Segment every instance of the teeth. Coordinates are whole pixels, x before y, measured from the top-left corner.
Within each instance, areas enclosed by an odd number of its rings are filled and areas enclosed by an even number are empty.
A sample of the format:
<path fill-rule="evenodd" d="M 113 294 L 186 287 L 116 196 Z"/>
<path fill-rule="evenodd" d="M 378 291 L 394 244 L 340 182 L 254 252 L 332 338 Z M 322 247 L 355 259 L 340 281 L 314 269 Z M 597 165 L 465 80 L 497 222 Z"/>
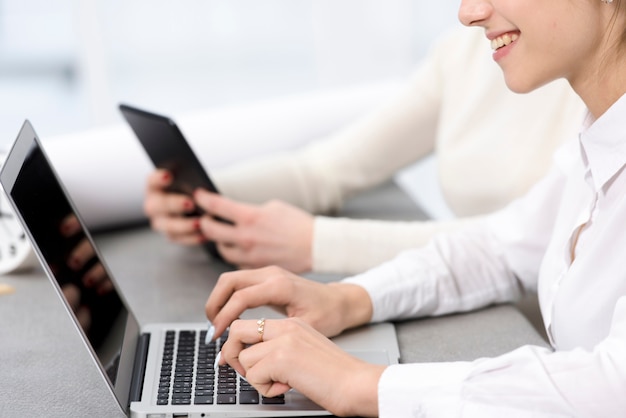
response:
<path fill-rule="evenodd" d="M 496 38 L 491 41 L 491 46 L 493 50 L 496 50 L 504 46 L 508 45 L 517 40 L 519 36 L 516 34 L 506 34 Z"/>

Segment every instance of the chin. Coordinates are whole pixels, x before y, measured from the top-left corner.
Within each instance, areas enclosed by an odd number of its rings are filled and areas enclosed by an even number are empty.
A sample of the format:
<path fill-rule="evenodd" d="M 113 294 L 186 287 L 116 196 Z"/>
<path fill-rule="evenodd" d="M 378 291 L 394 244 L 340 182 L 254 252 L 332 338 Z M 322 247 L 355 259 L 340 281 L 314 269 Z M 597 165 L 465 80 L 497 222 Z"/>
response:
<path fill-rule="evenodd" d="M 529 93 L 549 83 L 555 79 L 548 77 L 542 77 L 539 79 L 533 79 L 525 77 L 516 76 L 512 74 L 506 75 L 508 74 L 504 73 L 505 78 L 505 82 L 507 86 L 512 92 L 520 94 L 524 94 Z"/>
<path fill-rule="evenodd" d="M 520 94 L 525 94 L 537 89 L 539 85 L 530 84 L 525 82 L 521 82 L 520 80 L 511 80 L 507 77 L 505 80 L 507 86 L 512 92 Z"/>

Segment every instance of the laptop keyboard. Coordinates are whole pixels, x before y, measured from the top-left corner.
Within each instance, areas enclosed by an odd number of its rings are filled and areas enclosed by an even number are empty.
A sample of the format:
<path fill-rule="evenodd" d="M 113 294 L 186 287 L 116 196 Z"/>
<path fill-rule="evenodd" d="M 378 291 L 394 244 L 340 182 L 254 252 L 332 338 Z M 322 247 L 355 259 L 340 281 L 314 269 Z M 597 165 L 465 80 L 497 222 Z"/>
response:
<path fill-rule="evenodd" d="M 228 365 L 220 366 L 216 372 L 214 366 L 216 356 L 228 336 L 227 332 L 208 345 L 204 344 L 206 329 L 199 332 L 194 330 L 166 331 L 157 400 L 157 405 L 248 404 L 285 404 L 284 395 L 268 398 L 261 395 L 248 383 L 237 375 L 236 371 Z"/>

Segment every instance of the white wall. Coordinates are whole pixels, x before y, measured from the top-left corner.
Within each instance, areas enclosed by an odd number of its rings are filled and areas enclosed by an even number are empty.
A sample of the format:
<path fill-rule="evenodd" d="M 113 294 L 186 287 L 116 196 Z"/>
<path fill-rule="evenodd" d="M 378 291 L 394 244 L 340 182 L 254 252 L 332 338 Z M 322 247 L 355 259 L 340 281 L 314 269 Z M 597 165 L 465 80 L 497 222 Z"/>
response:
<path fill-rule="evenodd" d="M 0 8 L 0 147 L 6 147 L 13 139 L 24 118 L 30 118 L 42 137 L 118 121 L 116 106 L 120 100 L 135 103 L 168 113 L 208 106 L 221 106 L 406 76 L 424 53 L 428 45 L 442 30 L 456 23 L 457 1 L 385 0 L 131 0 L 1 0 Z"/>
<path fill-rule="evenodd" d="M 272 99 L 361 86 L 402 79 L 408 76 L 438 35 L 457 23 L 456 10 L 458 1 L 386 0 L 0 0 L 0 151 L 9 147 L 24 119 L 30 119 L 42 139 L 122 122 L 116 106 L 121 102 L 131 103 L 163 114 L 174 115 L 194 109 L 212 107 L 218 109 Z M 445 216 L 445 205 L 439 196 L 432 165 L 398 175 L 398 181 L 435 216 Z M 61 171 L 71 173 L 65 180 L 76 190 L 89 190 L 102 179 L 86 176 L 82 168 L 72 164 L 77 146 L 88 147 L 83 152 L 88 154 L 98 148 L 84 141 L 66 142 L 73 150 Z M 93 164 L 109 166 L 100 153 L 92 163 L 92 176 L 106 175 L 106 168 L 98 169 Z M 75 197 L 97 206 L 98 200 L 89 194 Z M 140 192 L 130 192 L 138 197 L 128 204 L 138 211 Z M 52 148 L 56 154 L 64 155 L 63 142 Z M 134 155 L 121 149 L 118 155 Z M 114 209 L 106 211 L 117 216 Z"/>

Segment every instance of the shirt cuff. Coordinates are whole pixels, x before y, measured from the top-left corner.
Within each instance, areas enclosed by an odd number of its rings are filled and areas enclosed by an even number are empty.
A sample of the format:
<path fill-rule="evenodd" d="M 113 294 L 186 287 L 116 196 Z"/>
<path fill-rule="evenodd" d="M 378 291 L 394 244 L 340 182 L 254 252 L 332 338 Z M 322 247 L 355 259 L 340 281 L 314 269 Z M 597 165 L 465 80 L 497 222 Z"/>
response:
<path fill-rule="evenodd" d="M 460 416 L 461 385 L 467 378 L 472 367 L 470 362 L 448 362 L 446 363 L 427 363 L 401 364 L 389 366 L 383 373 L 379 381 L 378 390 L 379 417 L 384 418 L 404 416 L 419 417 L 443 417 Z"/>

